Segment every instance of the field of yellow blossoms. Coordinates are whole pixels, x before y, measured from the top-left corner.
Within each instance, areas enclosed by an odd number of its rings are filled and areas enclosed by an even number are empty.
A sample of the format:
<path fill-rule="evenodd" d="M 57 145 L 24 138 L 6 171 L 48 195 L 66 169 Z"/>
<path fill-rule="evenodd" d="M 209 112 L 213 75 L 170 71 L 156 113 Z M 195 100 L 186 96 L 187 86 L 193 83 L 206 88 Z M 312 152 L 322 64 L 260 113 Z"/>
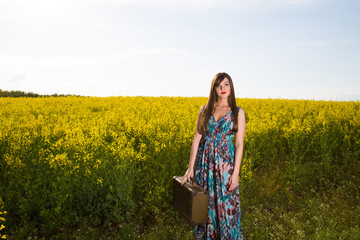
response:
<path fill-rule="evenodd" d="M 39 239 L 192 239 L 192 228 L 172 206 L 172 176 L 183 175 L 187 167 L 198 111 L 208 98 L 164 97 L 49 97 L 45 98 L 0 98 L 0 239 Z M 246 129 L 244 152 L 241 169 L 240 187 L 243 234 L 248 239 L 360 239 L 360 102 L 268 99 L 237 99 L 237 104 L 245 110 L 247 124 Z"/>

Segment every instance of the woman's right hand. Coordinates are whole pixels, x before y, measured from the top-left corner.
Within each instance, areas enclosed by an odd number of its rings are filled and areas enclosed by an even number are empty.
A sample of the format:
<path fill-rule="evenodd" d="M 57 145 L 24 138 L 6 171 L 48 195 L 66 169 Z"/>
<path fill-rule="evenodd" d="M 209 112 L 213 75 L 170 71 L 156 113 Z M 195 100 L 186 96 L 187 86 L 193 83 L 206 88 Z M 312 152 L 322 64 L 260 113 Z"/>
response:
<path fill-rule="evenodd" d="M 183 184 L 184 183 L 188 181 L 192 178 L 194 177 L 194 173 L 193 170 L 191 170 L 188 168 L 185 174 L 182 179 L 181 184 L 182 186 Z"/>

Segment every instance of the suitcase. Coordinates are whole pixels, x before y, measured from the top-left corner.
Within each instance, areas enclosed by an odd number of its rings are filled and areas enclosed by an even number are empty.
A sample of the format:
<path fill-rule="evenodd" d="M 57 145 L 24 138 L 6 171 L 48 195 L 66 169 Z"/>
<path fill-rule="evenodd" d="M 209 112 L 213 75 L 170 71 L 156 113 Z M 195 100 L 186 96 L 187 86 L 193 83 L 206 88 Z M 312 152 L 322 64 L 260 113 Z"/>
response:
<path fill-rule="evenodd" d="M 208 216 L 208 202 L 209 196 L 208 192 L 199 185 L 195 183 L 185 182 L 182 187 L 181 183 L 182 177 L 174 176 L 173 179 L 173 206 L 181 212 L 182 214 L 193 226 L 206 223 Z"/>

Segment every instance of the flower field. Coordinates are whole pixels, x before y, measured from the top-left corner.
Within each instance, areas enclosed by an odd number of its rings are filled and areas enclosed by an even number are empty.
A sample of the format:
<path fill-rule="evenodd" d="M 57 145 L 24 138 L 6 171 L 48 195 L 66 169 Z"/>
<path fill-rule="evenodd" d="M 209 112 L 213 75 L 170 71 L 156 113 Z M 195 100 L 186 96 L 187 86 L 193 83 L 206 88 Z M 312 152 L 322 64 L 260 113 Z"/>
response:
<path fill-rule="evenodd" d="M 207 98 L 166 97 L 51 97 L 47 98 L 0 98 L 0 238 L 15 239 L 39 238 L 54 239 L 192 239 L 192 228 L 172 206 L 172 176 L 184 174 L 187 167 L 199 108 L 206 103 Z M 237 104 L 245 110 L 247 123 L 240 181 L 240 192 L 243 234 L 248 239 L 360 239 L 360 140 L 360 102 L 349 102 L 269 99 L 237 99 Z"/>

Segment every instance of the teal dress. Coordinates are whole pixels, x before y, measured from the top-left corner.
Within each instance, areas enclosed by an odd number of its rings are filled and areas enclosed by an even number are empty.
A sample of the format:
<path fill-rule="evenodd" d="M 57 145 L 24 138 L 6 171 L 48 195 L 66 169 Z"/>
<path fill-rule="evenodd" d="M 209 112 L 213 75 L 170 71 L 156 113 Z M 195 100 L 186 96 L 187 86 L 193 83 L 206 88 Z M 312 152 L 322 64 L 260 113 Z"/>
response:
<path fill-rule="evenodd" d="M 239 193 L 239 185 L 233 191 L 228 191 L 228 184 L 234 168 L 234 155 L 235 151 L 233 141 L 234 132 L 232 132 L 234 117 L 231 111 L 216 122 L 213 116 L 209 119 L 206 133 L 203 136 L 199 144 L 198 150 L 195 162 L 195 178 L 196 182 L 209 192 L 208 217 L 206 224 L 197 225 L 194 230 L 194 235 L 196 239 L 243 239 L 242 231 L 240 221 L 241 215 Z M 241 107 L 237 107 L 238 112 Z"/>

